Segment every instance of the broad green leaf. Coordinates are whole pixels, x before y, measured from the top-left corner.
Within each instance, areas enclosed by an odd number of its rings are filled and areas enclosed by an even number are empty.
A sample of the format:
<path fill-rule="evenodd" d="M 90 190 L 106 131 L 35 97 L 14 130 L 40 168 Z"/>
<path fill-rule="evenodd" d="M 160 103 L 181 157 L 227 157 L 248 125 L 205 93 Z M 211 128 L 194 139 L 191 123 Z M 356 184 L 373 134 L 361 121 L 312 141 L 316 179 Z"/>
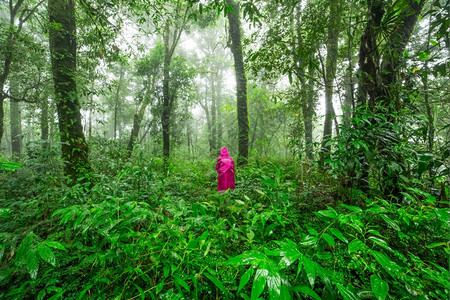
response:
<path fill-rule="evenodd" d="M 316 278 L 315 267 L 313 261 L 312 261 L 308 258 L 305 256 L 303 256 L 302 259 L 303 264 L 305 268 L 306 273 L 311 286 L 314 286 L 315 276 Z"/>
<path fill-rule="evenodd" d="M 56 300 L 61 298 L 63 296 L 61 295 L 63 294 L 59 293 L 57 294 L 56 294 L 52 296 L 49 298 L 47 299 L 50 300 Z"/>
<path fill-rule="evenodd" d="M 257 266 L 260 262 L 261 260 L 265 260 L 267 257 L 262 253 L 258 251 L 254 250 L 249 250 L 251 251 L 247 251 L 242 254 L 228 260 L 227 264 L 235 266 L 245 265 L 248 264 L 252 264 Z"/>
<path fill-rule="evenodd" d="M 340 204 L 344 207 L 351 211 L 356 212 L 360 212 L 363 210 L 360 207 L 356 206 L 352 206 L 344 204 Z"/>
<path fill-rule="evenodd" d="M 377 237 L 372 236 L 367 239 L 370 240 L 374 242 L 376 244 L 384 248 L 389 251 L 394 252 L 394 250 L 389 247 L 387 243 L 383 240 Z"/>
<path fill-rule="evenodd" d="M 356 252 L 364 247 L 364 243 L 360 240 L 359 239 L 355 239 L 351 241 L 348 246 L 348 251 L 349 253 Z"/>
<path fill-rule="evenodd" d="M 391 219 L 387 216 L 383 214 L 381 214 L 381 216 L 385 222 L 389 224 L 391 227 L 397 231 L 400 231 L 400 229 L 398 225 L 395 221 Z"/>
<path fill-rule="evenodd" d="M 19 266 L 23 264 L 31 247 L 33 241 L 34 233 L 32 232 L 30 232 L 22 241 L 17 251 L 15 260 Z"/>
<path fill-rule="evenodd" d="M 281 292 L 279 300 L 290 300 L 292 299 L 291 294 L 289 289 L 290 287 L 286 285 L 282 285 L 281 288 Z"/>
<path fill-rule="evenodd" d="M 333 219 L 337 219 L 337 213 L 334 211 L 327 209 L 329 210 L 321 210 L 317 212 L 313 212 L 319 217 L 322 216 Z"/>
<path fill-rule="evenodd" d="M 315 246 L 317 244 L 318 238 L 315 236 L 308 235 L 303 238 L 303 239 L 300 243 L 301 245 L 308 246 Z"/>
<path fill-rule="evenodd" d="M 397 279 L 397 277 L 396 273 L 398 270 L 398 266 L 393 262 L 385 255 L 377 251 L 373 250 L 370 251 L 370 252 L 377 261 L 389 274 L 389 275 L 395 279 Z"/>
<path fill-rule="evenodd" d="M 253 277 L 254 270 L 252 266 L 243 274 L 243 275 L 240 280 L 238 291 L 239 292 L 248 282 L 251 277 L 252 275 Z"/>
<path fill-rule="evenodd" d="M 375 296 L 376 296 L 377 300 L 384 300 L 388 294 L 389 289 L 389 285 L 383 280 L 379 278 L 376 274 L 373 274 L 370 278 L 371 286 Z"/>
<path fill-rule="evenodd" d="M 145 300 L 145 293 L 143 289 L 139 286 L 137 284 L 133 283 L 137 290 L 138 290 L 141 297 L 141 299 L 144 299 Z"/>
<path fill-rule="evenodd" d="M 36 279 L 38 271 L 39 265 L 39 261 L 35 251 L 29 251 L 27 255 L 27 268 L 30 275 L 32 279 Z"/>
<path fill-rule="evenodd" d="M 176 283 L 177 283 L 187 290 L 189 293 L 190 289 L 187 283 L 177 275 L 175 274 L 174 273 L 173 277 Z"/>
<path fill-rule="evenodd" d="M 338 229 L 334 228 L 330 228 L 330 232 L 340 240 L 346 243 L 348 243 L 347 237 L 346 239 L 345 237 Z"/>
<path fill-rule="evenodd" d="M 227 293 L 227 291 L 221 281 L 220 281 L 212 275 L 206 272 L 202 273 L 211 281 L 225 294 Z"/>
<path fill-rule="evenodd" d="M 280 268 L 285 268 L 289 266 L 302 256 L 300 255 L 302 255 L 299 251 L 296 244 L 292 241 L 288 239 L 285 240 L 287 241 L 275 241 L 281 248 L 277 249 L 274 251 L 267 251 L 265 255 L 282 256 L 281 260 L 279 264 Z"/>
<path fill-rule="evenodd" d="M 269 274 L 268 266 L 266 262 L 264 260 L 260 265 L 256 272 L 252 287 L 251 294 L 251 298 L 252 300 L 256 300 L 260 296 L 263 291 L 267 281 L 267 278 Z"/>
<path fill-rule="evenodd" d="M 22 168 L 22 165 L 18 163 L 12 162 L 7 161 L 7 160 L 2 157 L 0 157 L 0 170 L 13 171 L 15 171 L 16 168 Z"/>
<path fill-rule="evenodd" d="M 156 294 L 160 293 L 161 292 L 163 288 L 165 283 L 164 280 L 162 281 L 156 285 Z"/>
<path fill-rule="evenodd" d="M 279 299 L 281 294 L 281 277 L 279 273 L 275 272 L 271 271 L 273 272 L 269 272 L 269 276 L 267 278 L 267 284 L 269 292 L 269 295 L 270 299 Z"/>
<path fill-rule="evenodd" d="M 302 259 L 299 259 L 298 262 L 297 272 L 296 277 L 297 278 L 301 271 L 303 266 L 303 262 Z"/>
<path fill-rule="evenodd" d="M 328 233 L 324 233 L 322 237 L 323 237 L 326 242 L 332 247 L 336 246 L 335 245 L 335 241 L 333 237 L 329 234 Z"/>
<path fill-rule="evenodd" d="M 342 285 L 343 284 L 336 283 L 336 285 L 339 291 L 345 300 L 359 300 L 359 298 L 351 291 Z"/>
<path fill-rule="evenodd" d="M 38 294 L 36 299 L 39 300 L 43 300 L 45 296 L 47 293 L 45 288 L 41 290 Z"/>
<path fill-rule="evenodd" d="M 88 285 L 88 286 L 84 288 L 78 296 L 78 300 L 84 299 L 84 296 L 87 291 L 93 287 L 93 285 Z"/>
<path fill-rule="evenodd" d="M 38 252 L 41 258 L 45 261 L 49 263 L 54 266 L 56 265 L 56 259 L 54 254 L 52 250 L 45 244 L 41 243 L 38 247 Z"/>
<path fill-rule="evenodd" d="M 62 250 L 66 251 L 66 249 L 61 243 L 54 241 L 45 241 L 46 245 L 55 249 Z"/>
<path fill-rule="evenodd" d="M 333 256 L 331 252 L 323 251 L 318 251 L 316 254 L 316 255 L 319 259 L 326 260 L 332 258 Z"/>
<path fill-rule="evenodd" d="M 10 209 L 4 208 L 0 208 L 0 217 L 7 218 L 12 210 Z"/>
<path fill-rule="evenodd" d="M 310 296 L 315 299 L 320 300 L 321 300 L 320 296 L 313 290 L 309 287 L 305 286 L 297 286 L 291 289 L 294 290 L 292 291 L 303 293 Z"/>
<path fill-rule="evenodd" d="M 380 237 L 383 237 L 384 238 L 383 234 L 382 236 L 381 233 L 378 231 L 373 229 L 369 229 L 371 230 L 368 230 L 368 234 L 369 233 L 376 235 Z"/>
<path fill-rule="evenodd" d="M 438 243 L 434 243 L 427 245 L 427 248 L 434 248 L 440 246 L 446 246 L 447 244 L 447 242 L 440 242 Z"/>

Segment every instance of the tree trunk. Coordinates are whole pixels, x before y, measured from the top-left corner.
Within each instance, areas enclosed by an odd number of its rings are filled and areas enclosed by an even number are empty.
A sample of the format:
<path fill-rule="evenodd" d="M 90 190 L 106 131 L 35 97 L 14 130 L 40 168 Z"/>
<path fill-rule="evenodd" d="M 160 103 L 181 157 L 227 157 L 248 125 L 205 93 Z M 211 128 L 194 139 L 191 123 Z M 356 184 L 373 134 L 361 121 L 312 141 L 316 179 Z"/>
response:
<path fill-rule="evenodd" d="M 408 6 L 401 11 L 399 18 L 399 24 L 390 35 L 383 52 L 383 59 L 381 65 L 381 72 L 382 86 L 385 89 L 380 91 L 381 96 L 379 98 L 380 101 L 384 100 L 391 104 L 390 109 L 399 112 L 402 107 L 401 107 L 398 84 L 398 76 L 399 70 L 402 65 L 402 59 L 405 48 L 412 34 L 420 13 L 426 1 L 422 0 L 418 1 L 414 0 L 408 0 Z M 394 103 L 391 102 L 393 98 Z"/>
<path fill-rule="evenodd" d="M 212 76 L 211 79 L 211 149 L 210 153 L 213 154 L 217 149 L 216 141 L 217 136 L 216 117 L 216 89 L 215 76 Z"/>
<path fill-rule="evenodd" d="M 254 144 L 255 139 L 256 141 L 256 134 L 258 121 L 258 117 L 257 116 L 253 125 L 253 128 L 251 136 L 250 149 L 253 150 Z"/>
<path fill-rule="evenodd" d="M 48 118 L 49 113 L 49 109 L 48 98 L 44 96 L 41 100 L 41 116 L 40 114 L 41 140 L 43 141 L 42 146 L 43 148 L 47 148 L 49 144 L 48 142 L 49 138 L 49 122 L 48 124 L 49 116 Z"/>
<path fill-rule="evenodd" d="M 141 104 L 141 105 L 137 113 L 134 115 L 133 126 L 131 133 L 129 142 L 127 147 L 128 153 L 128 158 L 131 157 L 132 152 L 134 144 L 138 137 L 142 121 L 146 110 L 151 101 L 151 93 L 153 89 L 153 82 L 151 83 L 149 82 L 147 86 L 144 88 L 146 88 L 146 92 Z"/>
<path fill-rule="evenodd" d="M 161 118 L 162 127 L 163 145 L 163 156 L 166 161 L 170 155 L 170 113 L 169 106 L 170 102 L 169 85 L 169 70 L 171 57 L 170 59 L 168 52 L 166 50 L 166 56 L 164 60 L 163 73 L 163 104 Z"/>
<path fill-rule="evenodd" d="M 371 0 L 367 2 L 369 12 L 365 29 L 361 38 L 361 42 L 359 54 L 359 67 L 361 74 L 358 95 L 358 106 L 363 106 L 368 104 L 373 109 L 379 96 L 379 92 L 381 89 L 381 79 L 379 62 L 380 56 L 377 41 L 377 34 L 376 30 L 380 28 L 381 20 L 384 14 L 384 4 L 382 0 Z M 366 94 L 369 98 L 367 103 L 366 99 Z"/>
<path fill-rule="evenodd" d="M 314 81 L 313 79 L 314 71 L 310 69 L 310 76 L 308 81 L 306 97 L 305 96 L 302 102 L 302 108 L 304 121 L 305 141 L 305 148 L 307 157 L 311 160 L 313 159 L 313 123 L 315 103 Z"/>
<path fill-rule="evenodd" d="M 234 2 L 233 0 L 227 0 L 227 4 L 233 8 L 234 13 L 229 12 L 227 15 L 229 23 L 229 33 L 231 40 L 231 51 L 233 55 L 236 80 L 237 111 L 238 127 L 238 164 L 242 165 L 247 163 L 248 159 L 249 133 L 249 127 L 247 103 L 247 81 L 245 73 L 242 50 L 241 37 L 241 28 L 239 8 L 239 4 Z"/>
<path fill-rule="evenodd" d="M 117 136 L 117 126 L 119 115 L 119 105 L 120 105 L 119 101 L 120 87 L 121 89 L 122 79 L 124 74 L 123 67 L 122 68 L 121 66 L 119 79 L 116 91 L 115 99 L 114 114 L 114 140 L 116 140 Z"/>
<path fill-rule="evenodd" d="M 328 27 L 327 50 L 326 64 L 325 85 L 325 116 L 322 146 L 322 161 L 328 156 L 331 149 L 331 145 L 326 145 L 332 136 L 332 120 L 335 116 L 333 105 L 333 99 L 334 83 L 336 71 L 338 48 L 338 40 L 340 17 L 340 0 L 329 0 L 330 9 L 330 13 Z"/>
<path fill-rule="evenodd" d="M 216 91 L 216 100 L 217 98 L 216 109 L 217 118 L 216 122 L 217 132 L 216 146 L 220 149 L 222 146 L 223 127 L 222 124 L 222 113 L 220 109 L 222 105 L 222 94 L 221 92 L 222 88 L 221 79 L 220 73 L 219 73 Z"/>
<path fill-rule="evenodd" d="M 21 157 L 22 136 L 21 138 L 22 131 L 21 126 L 21 121 L 20 102 L 10 100 L 10 122 L 11 142 L 11 146 L 12 154 L 17 157 Z M 11 93 L 14 97 L 16 90 L 11 83 Z"/>
<path fill-rule="evenodd" d="M 86 181 L 90 179 L 90 167 L 88 157 L 88 147 L 83 133 L 79 103 L 75 78 L 76 70 L 76 50 L 77 52 L 76 33 L 75 6 L 73 0 L 48 0 L 48 9 L 50 25 L 49 37 L 53 79 L 54 83 L 55 99 L 58 114 L 59 128 L 62 145 L 62 157 L 65 162 L 64 173 L 71 179 L 70 184 L 75 184 L 77 178 Z M 58 27 L 54 26 L 58 23 Z"/>

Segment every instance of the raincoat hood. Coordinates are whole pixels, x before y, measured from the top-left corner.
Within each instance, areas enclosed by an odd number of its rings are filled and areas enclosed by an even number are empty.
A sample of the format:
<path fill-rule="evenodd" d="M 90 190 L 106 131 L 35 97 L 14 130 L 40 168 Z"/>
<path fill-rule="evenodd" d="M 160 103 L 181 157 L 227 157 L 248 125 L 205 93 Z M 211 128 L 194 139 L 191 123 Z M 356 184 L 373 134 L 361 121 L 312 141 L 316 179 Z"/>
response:
<path fill-rule="evenodd" d="M 223 158 L 229 157 L 229 153 L 227 148 L 225 147 L 223 147 L 220 152 L 220 156 Z"/>

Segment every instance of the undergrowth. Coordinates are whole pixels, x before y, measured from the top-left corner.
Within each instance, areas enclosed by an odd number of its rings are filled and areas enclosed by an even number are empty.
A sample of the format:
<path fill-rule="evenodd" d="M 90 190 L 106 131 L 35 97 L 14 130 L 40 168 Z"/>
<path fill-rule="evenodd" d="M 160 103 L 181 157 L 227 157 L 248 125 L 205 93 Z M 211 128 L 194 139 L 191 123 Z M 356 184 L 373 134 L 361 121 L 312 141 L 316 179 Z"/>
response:
<path fill-rule="evenodd" d="M 146 160 L 142 155 L 130 162 L 92 164 L 97 166 L 94 186 L 88 190 L 81 184 L 69 188 L 63 184 L 65 178 L 52 172 L 38 173 L 37 168 L 25 167 L 13 173 L 0 173 L 0 260 L 0 299 L 228 299 L 232 298 L 255 299 L 360 299 L 448 299 L 449 214 L 447 208 L 441 208 L 436 198 L 425 191 L 411 187 L 407 189 L 408 202 L 398 204 L 375 197 L 367 198 L 362 192 L 345 196 L 329 181 L 325 184 L 316 170 L 302 177 L 294 162 L 255 162 L 237 170 L 236 190 L 217 194 L 214 161 L 174 161 L 163 173 L 162 162 L 157 159 Z"/>

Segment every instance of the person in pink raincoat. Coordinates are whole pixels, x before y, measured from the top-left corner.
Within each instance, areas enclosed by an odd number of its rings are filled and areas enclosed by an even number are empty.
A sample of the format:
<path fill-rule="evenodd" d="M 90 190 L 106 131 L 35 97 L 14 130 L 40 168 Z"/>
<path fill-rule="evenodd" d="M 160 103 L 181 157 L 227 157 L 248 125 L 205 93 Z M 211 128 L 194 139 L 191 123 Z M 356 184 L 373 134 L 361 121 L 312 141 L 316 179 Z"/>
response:
<path fill-rule="evenodd" d="M 233 160 L 229 155 L 228 149 L 225 147 L 220 150 L 220 156 L 217 160 L 216 169 L 218 173 L 218 192 L 224 191 L 230 188 L 231 189 L 235 189 L 235 164 Z"/>

